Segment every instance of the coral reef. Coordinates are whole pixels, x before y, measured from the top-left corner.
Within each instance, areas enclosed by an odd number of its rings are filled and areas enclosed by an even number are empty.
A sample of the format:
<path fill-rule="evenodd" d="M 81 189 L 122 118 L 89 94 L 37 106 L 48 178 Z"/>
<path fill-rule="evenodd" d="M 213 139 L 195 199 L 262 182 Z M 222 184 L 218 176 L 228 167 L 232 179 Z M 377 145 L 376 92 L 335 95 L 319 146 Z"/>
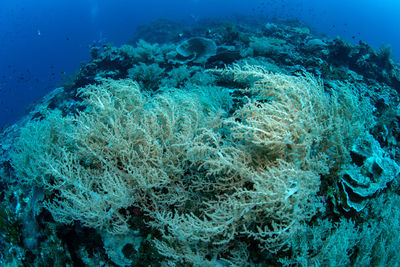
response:
<path fill-rule="evenodd" d="M 392 182 L 398 175 L 400 171 L 400 166 L 386 154 L 377 141 L 369 134 L 358 138 L 351 149 L 351 153 L 354 163 L 344 165 L 340 174 L 341 178 L 341 182 L 345 196 L 345 202 L 349 208 L 352 208 L 359 212 L 366 206 L 368 199 L 378 192 L 385 189 L 388 183 Z"/>
<path fill-rule="evenodd" d="M 176 50 L 178 54 L 187 59 L 183 63 L 187 63 L 188 61 L 192 61 L 195 63 L 202 63 L 207 61 L 209 57 L 216 55 L 217 50 L 217 46 L 213 40 L 201 37 L 193 37 L 183 42 L 176 47 Z"/>
<path fill-rule="evenodd" d="M 248 266 L 294 265 L 358 266 L 395 264 L 400 259 L 396 249 L 399 244 L 399 172 L 397 64 L 390 58 L 390 50 L 376 51 L 362 42 L 357 47 L 340 40 L 318 36 L 301 24 L 269 23 L 243 20 L 241 24 L 211 21 L 190 26 L 163 22 L 163 27 L 171 30 L 158 37 L 150 33 L 158 32 L 159 22 L 150 23 L 139 30 L 133 45 L 94 47 L 91 51 L 92 58 L 68 83 L 49 94 L 19 123 L 2 131 L 0 151 L 0 205 L 4 208 L 0 215 L 0 261 L 5 264 L 45 265 L 134 266 Z M 184 44 L 193 45 L 187 53 L 181 52 Z M 190 57 L 182 62 L 181 55 Z"/>

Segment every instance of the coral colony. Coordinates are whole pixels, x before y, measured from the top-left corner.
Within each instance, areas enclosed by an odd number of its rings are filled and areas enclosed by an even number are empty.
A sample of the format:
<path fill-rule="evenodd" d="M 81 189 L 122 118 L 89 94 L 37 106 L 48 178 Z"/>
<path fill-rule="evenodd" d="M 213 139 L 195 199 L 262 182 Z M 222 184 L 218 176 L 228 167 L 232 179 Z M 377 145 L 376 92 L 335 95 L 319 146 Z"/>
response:
<path fill-rule="evenodd" d="M 332 39 L 315 35 L 305 25 L 244 22 L 240 25 L 227 22 L 215 22 L 185 26 L 166 21 L 143 25 L 132 43 L 118 47 L 107 45 L 91 48 L 92 59 L 71 79 L 45 97 L 25 118 L 2 133 L 0 171 L 2 192 L 0 201 L 1 262 L 12 265 L 22 262 L 28 266 L 257 266 L 284 265 L 358 266 L 391 265 L 400 262 L 397 249 L 400 244 L 399 147 L 397 141 L 400 135 L 399 110 L 400 68 L 392 61 L 388 47 L 378 51 L 362 42 L 355 46 L 338 38 Z M 153 34 L 161 28 L 167 29 L 156 41 Z"/>

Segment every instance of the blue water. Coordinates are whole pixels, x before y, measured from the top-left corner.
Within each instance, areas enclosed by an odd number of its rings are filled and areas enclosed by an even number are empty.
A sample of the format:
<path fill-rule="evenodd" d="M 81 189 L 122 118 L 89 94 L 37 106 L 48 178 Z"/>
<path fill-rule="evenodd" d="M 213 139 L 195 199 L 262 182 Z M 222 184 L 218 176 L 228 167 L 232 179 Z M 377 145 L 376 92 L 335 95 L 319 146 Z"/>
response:
<path fill-rule="evenodd" d="M 400 2 L 393 0 L 352 0 L 327 0 L 323 1 L 277 0 L 250 0 L 246 1 L 234 0 L 171 0 L 148 0 L 144 1 L 126 0 L 62 0 L 58 1 L 50 0 L 2 0 L 0 4 L 0 127 L 15 122 L 33 102 L 39 99 L 79 68 L 80 64 L 89 60 L 89 46 L 95 42 L 109 42 L 115 45 L 119 45 L 131 39 L 137 26 L 159 18 L 182 20 L 189 22 L 208 17 L 221 17 L 238 13 L 256 16 L 283 19 L 298 19 L 307 23 L 313 28 L 330 36 L 340 36 L 349 41 L 356 42 L 362 39 L 376 48 L 389 43 L 395 55 L 400 56 L 400 16 Z"/>

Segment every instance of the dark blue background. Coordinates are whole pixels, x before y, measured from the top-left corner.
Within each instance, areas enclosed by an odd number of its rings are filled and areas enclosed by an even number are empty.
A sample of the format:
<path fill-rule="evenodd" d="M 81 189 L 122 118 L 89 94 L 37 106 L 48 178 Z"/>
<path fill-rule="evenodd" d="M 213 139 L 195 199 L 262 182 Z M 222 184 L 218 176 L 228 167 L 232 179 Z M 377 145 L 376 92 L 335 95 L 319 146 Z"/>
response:
<path fill-rule="evenodd" d="M 88 48 L 94 41 L 102 39 L 115 45 L 119 45 L 132 38 L 137 26 L 158 18 L 171 18 L 190 22 L 198 18 L 225 16 L 236 13 L 283 18 L 299 18 L 318 30 L 333 36 L 339 35 L 350 41 L 358 42 L 360 38 L 378 48 L 385 44 L 390 44 L 396 56 L 400 54 L 400 2 L 393 0 L 325 0 L 321 1 L 307 0 L 242 0 L 148 0 L 144 1 L 128 0 L 2 0 L 0 4 L 0 127 L 13 122 L 24 114 L 27 107 L 59 84 L 63 78 L 73 73 L 81 64 L 89 59 Z"/>

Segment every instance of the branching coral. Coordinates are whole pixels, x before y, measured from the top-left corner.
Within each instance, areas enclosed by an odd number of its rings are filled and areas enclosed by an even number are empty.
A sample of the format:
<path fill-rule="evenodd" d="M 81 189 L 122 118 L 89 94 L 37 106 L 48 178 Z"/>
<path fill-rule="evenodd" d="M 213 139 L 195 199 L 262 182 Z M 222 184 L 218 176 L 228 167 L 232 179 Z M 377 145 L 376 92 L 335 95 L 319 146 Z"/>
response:
<path fill-rule="evenodd" d="M 136 83 L 129 80 L 105 80 L 99 85 L 91 85 L 79 90 L 87 109 L 74 116 L 63 116 L 58 112 L 45 112 L 43 119 L 29 123 L 22 131 L 13 158 L 13 165 L 25 182 L 38 184 L 47 189 L 49 197 L 46 207 L 57 221 L 70 223 L 76 220 L 90 227 L 117 235 L 129 232 L 130 207 L 139 207 L 148 218 L 147 223 L 160 234 L 154 242 L 160 253 L 173 262 L 193 263 L 207 260 L 210 265 L 218 261 L 232 262 L 242 258 L 244 263 L 249 255 L 246 247 L 256 241 L 262 251 L 277 252 L 288 247 L 292 238 L 323 206 L 317 195 L 323 174 L 328 174 L 331 168 L 347 157 L 347 146 L 353 138 L 348 133 L 358 134 L 365 130 L 364 122 L 346 111 L 347 102 L 335 94 L 327 94 L 319 81 L 310 76 L 296 77 L 268 73 L 260 68 L 247 66 L 242 68 L 236 67 L 217 72 L 234 74 L 235 79 L 252 79 L 252 86 L 243 92 L 248 96 L 231 118 L 221 104 L 223 93 L 211 94 L 207 100 L 200 88 L 190 91 L 168 90 L 151 96 L 141 91 Z"/>
<path fill-rule="evenodd" d="M 233 136 L 244 141 L 246 146 L 251 149 L 260 148 L 268 149 L 264 154 L 263 162 L 280 158 L 303 165 L 319 155 L 318 160 L 327 156 L 331 157 L 331 163 L 340 164 L 349 159 L 348 151 L 358 136 L 363 135 L 373 124 L 372 105 L 365 100 L 361 99 L 360 94 L 350 85 L 338 84 L 335 89 L 329 92 L 325 91 L 323 84 L 318 80 L 307 74 L 300 77 L 269 73 L 261 67 L 247 65 L 243 66 L 235 65 L 233 67 L 222 70 L 212 71 L 219 73 L 233 75 L 235 80 L 250 80 L 253 85 L 250 89 L 244 90 L 250 97 L 243 107 L 236 111 L 235 115 L 231 120 L 233 132 Z"/>

